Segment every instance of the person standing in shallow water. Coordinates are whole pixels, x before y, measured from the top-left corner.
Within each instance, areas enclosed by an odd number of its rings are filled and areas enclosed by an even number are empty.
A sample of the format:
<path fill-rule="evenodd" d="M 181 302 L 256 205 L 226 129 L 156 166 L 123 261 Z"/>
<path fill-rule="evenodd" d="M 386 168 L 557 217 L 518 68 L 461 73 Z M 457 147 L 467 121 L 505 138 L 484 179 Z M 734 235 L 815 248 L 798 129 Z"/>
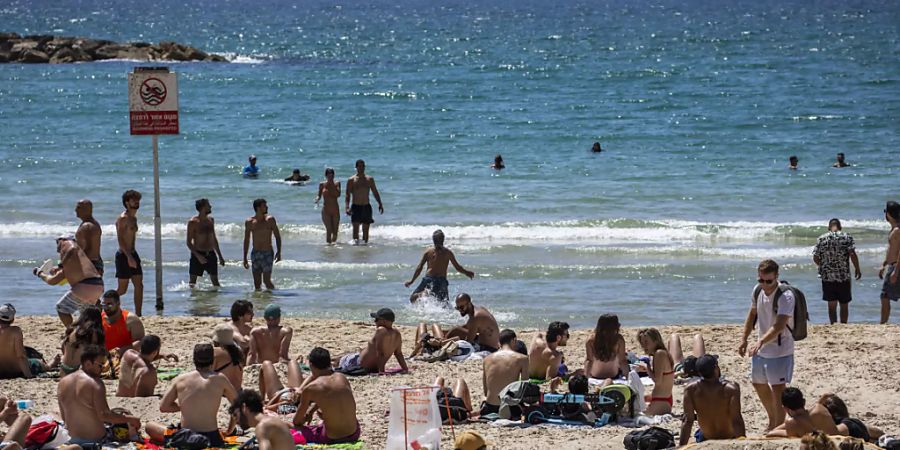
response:
<path fill-rule="evenodd" d="M 205 198 L 201 198 L 194 203 L 198 214 L 191 218 L 187 224 L 187 235 L 186 244 L 190 251 L 189 274 L 189 284 L 192 289 L 195 285 L 198 277 L 202 276 L 204 272 L 208 273 L 212 284 L 219 288 L 218 271 L 217 263 L 225 267 L 225 260 L 222 255 L 216 235 L 214 219 L 210 216 L 212 209 L 209 200 Z"/>
<path fill-rule="evenodd" d="M 119 248 L 115 255 L 116 277 L 118 281 L 117 293 L 122 297 L 127 293 L 129 281 L 134 285 L 134 311 L 137 316 L 142 316 L 143 287 L 143 277 L 140 257 L 136 251 L 136 234 L 138 230 L 136 215 L 142 196 L 138 191 L 128 190 L 122 194 L 122 202 L 125 209 L 116 220 L 116 229 Z"/>
<path fill-rule="evenodd" d="M 828 312 L 831 325 L 838 321 L 837 314 L 838 304 L 840 304 L 840 323 L 848 323 L 848 309 L 851 299 L 851 284 L 850 267 L 848 261 L 853 263 L 856 280 L 862 278 L 858 258 L 855 252 L 855 246 L 853 237 L 842 231 L 840 219 L 834 218 L 829 221 L 829 231 L 819 237 L 814 248 L 813 259 L 817 266 L 822 285 L 823 300 L 828 302 Z"/>
<path fill-rule="evenodd" d="M 91 201 L 87 199 L 82 199 L 77 204 L 75 210 L 76 216 L 83 221 L 79 226 L 75 234 L 75 238 L 78 245 L 92 261 L 99 274 L 102 276 L 104 272 L 104 265 L 100 253 L 101 240 L 102 230 L 100 224 L 93 218 L 92 211 L 93 206 Z"/>
<path fill-rule="evenodd" d="M 341 183 L 334 180 L 335 175 L 334 169 L 329 167 L 325 169 L 325 181 L 320 182 L 315 203 L 318 204 L 320 200 L 324 199 L 321 215 L 326 231 L 326 243 L 331 244 L 336 242 L 340 223 L 340 210 L 338 200 L 341 194 Z"/>
<path fill-rule="evenodd" d="M 346 213 L 351 216 L 353 231 L 353 239 L 356 244 L 359 240 L 359 231 L 360 225 L 362 225 L 363 241 L 368 244 L 369 230 L 370 225 L 374 223 L 372 207 L 369 201 L 369 192 L 371 191 L 375 198 L 378 204 L 379 213 L 383 214 L 384 210 L 380 195 L 375 184 L 374 178 L 365 174 L 365 163 L 362 159 L 358 159 L 355 166 L 358 173 L 348 179 L 346 187 L 345 202 Z"/>
<path fill-rule="evenodd" d="M 254 199 L 253 206 L 255 215 L 248 218 L 245 223 L 245 233 L 243 247 L 243 265 L 245 269 L 251 269 L 254 283 L 255 290 L 260 290 L 263 281 L 269 291 L 275 288 L 271 276 L 274 262 L 281 261 L 281 250 L 282 242 L 280 234 L 275 218 L 269 214 L 266 199 Z M 247 259 L 247 254 L 250 247 L 252 235 L 252 249 L 251 254 L 252 266 Z M 272 240 L 273 235 L 275 239 L 277 251 L 273 251 Z"/>

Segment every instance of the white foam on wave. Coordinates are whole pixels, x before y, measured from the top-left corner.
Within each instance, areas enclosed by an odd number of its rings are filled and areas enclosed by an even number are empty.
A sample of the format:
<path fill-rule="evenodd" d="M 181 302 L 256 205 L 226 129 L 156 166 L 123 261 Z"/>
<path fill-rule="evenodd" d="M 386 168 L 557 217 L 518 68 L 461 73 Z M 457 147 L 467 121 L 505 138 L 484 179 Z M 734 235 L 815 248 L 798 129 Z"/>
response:
<path fill-rule="evenodd" d="M 612 246 L 586 246 L 574 248 L 577 253 L 598 253 L 614 255 L 678 256 L 693 255 L 707 257 L 725 257 L 756 260 L 763 258 L 784 259 L 812 257 L 813 247 L 807 246 L 798 247 L 758 248 L 711 247 L 689 246 L 666 246 L 652 247 L 638 246 L 634 247 Z M 857 248 L 855 252 L 859 255 L 873 255 L 882 254 L 885 250 L 884 245 L 879 247 Z"/>

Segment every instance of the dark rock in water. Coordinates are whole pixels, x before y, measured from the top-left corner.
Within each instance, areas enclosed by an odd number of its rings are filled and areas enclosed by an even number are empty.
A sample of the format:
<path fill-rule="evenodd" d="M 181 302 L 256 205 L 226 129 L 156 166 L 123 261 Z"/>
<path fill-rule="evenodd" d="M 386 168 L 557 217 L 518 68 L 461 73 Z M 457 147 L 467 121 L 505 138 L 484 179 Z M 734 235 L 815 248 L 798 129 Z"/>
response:
<path fill-rule="evenodd" d="M 49 56 L 45 53 L 39 50 L 33 49 L 29 49 L 22 52 L 18 59 L 20 62 L 27 63 L 45 63 L 49 62 Z"/>
<path fill-rule="evenodd" d="M 158 45 L 142 42 L 120 44 L 109 40 L 101 40 L 78 37 L 66 37 L 47 35 L 28 35 L 23 37 L 16 33 L 0 33 L 0 63 L 14 62 L 25 63 L 70 63 L 112 59 L 123 59 L 143 61 L 157 61 L 161 60 L 227 62 L 227 59 L 220 55 L 210 54 L 196 48 L 171 41 L 161 41 Z"/>

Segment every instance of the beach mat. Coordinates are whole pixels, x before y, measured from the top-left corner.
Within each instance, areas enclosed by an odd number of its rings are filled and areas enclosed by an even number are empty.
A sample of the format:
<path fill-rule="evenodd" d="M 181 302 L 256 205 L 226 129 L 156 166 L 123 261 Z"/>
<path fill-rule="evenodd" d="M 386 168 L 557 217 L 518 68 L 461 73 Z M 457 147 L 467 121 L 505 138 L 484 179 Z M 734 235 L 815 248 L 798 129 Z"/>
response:
<path fill-rule="evenodd" d="M 161 369 L 157 371 L 157 376 L 159 380 L 166 381 L 172 380 L 183 372 L 183 369 L 177 368 L 173 368 L 169 369 Z"/>

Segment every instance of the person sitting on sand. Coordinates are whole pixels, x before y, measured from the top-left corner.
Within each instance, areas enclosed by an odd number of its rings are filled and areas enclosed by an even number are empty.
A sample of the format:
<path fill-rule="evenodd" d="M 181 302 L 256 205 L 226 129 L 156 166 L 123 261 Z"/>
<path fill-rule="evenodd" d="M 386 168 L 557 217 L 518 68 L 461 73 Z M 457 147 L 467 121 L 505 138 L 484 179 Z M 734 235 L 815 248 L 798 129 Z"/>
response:
<path fill-rule="evenodd" d="M 468 317 L 466 325 L 454 327 L 445 333 L 437 324 L 432 324 L 433 337 L 439 340 L 456 337 L 471 343 L 476 351 L 486 351 L 493 354 L 500 347 L 499 338 L 499 327 L 494 317 L 486 308 L 474 305 L 469 294 L 461 293 L 455 299 L 456 310 L 464 317 Z M 420 323 L 419 330 L 428 326 L 424 323 Z"/>
<path fill-rule="evenodd" d="M 252 303 L 246 300 L 237 300 L 232 305 L 230 311 L 231 321 L 229 325 L 233 328 L 233 337 L 235 342 L 245 355 L 249 354 L 250 344 L 250 336 L 252 329 L 252 322 L 254 315 L 254 311 Z"/>
<path fill-rule="evenodd" d="M 302 385 L 300 396 L 300 405 L 292 420 L 293 425 L 301 432 L 308 444 L 335 444 L 356 442 L 362 433 L 356 416 L 357 410 L 352 388 L 346 377 L 332 369 L 331 357 L 327 349 L 316 347 L 310 352 L 308 360 L 312 374 L 309 380 Z M 321 423 L 312 426 L 308 425 L 317 409 L 322 419 Z"/>
<path fill-rule="evenodd" d="M 284 179 L 284 181 L 291 182 L 304 182 L 310 180 L 310 175 L 306 174 L 301 174 L 300 169 L 294 169 L 291 176 Z"/>
<path fill-rule="evenodd" d="M 23 334 L 20 327 L 12 325 L 15 319 L 16 309 L 12 304 L 8 303 L 0 306 L 0 379 L 23 378 L 31 378 L 39 373 L 42 365 L 40 361 L 29 361 L 25 351 Z"/>
<path fill-rule="evenodd" d="M 105 424 L 128 424 L 139 430 L 141 426 L 140 418 L 134 416 L 118 414 L 111 411 L 107 402 L 105 385 L 100 377 L 106 362 L 106 350 L 96 345 L 88 345 L 81 351 L 80 358 L 81 369 L 62 378 L 59 382 L 57 392 L 59 410 L 70 437 L 69 444 L 75 444 L 85 448 L 98 448 L 110 438 Z"/>
<path fill-rule="evenodd" d="M 254 428 L 254 436 L 251 440 L 250 444 L 261 450 L 295 450 L 295 444 L 294 439 L 287 424 L 277 418 L 264 416 L 262 401 L 259 393 L 252 390 L 240 390 L 228 409 L 229 413 L 237 417 L 237 423 L 243 429 Z"/>
<path fill-rule="evenodd" d="M 740 388 L 738 384 L 730 381 L 722 380 L 717 355 L 704 355 L 697 359 L 697 370 L 702 379 L 685 386 L 683 401 L 684 413 L 681 430 L 679 446 L 687 445 L 695 419 L 699 421 L 699 428 L 694 436 L 698 443 L 704 440 L 734 439 L 745 436 L 745 425 L 741 410 L 741 401 Z"/>
<path fill-rule="evenodd" d="M 105 347 L 105 334 L 103 329 L 100 309 L 95 306 L 88 306 L 82 312 L 78 319 L 73 323 L 73 327 L 65 337 L 62 343 L 62 355 L 59 367 L 63 375 L 70 374 L 78 370 L 80 364 L 82 351 L 86 348 L 93 345 Z"/>
<path fill-rule="evenodd" d="M 446 387 L 445 379 L 440 375 L 434 379 L 433 385 L 439 387 L 436 394 L 439 411 L 443 424 L 457 424 L 468 419 L 472 414 L 473 410 L 470 391 L 466 382 L 462 377 L 458 378 L 452 390 Z M 465 410 L 464 414 L 461 409 L 457 407 L 461 405 Z"/>
<path fill-rule="evenodd" d="M 243 168 L 242 173 L 243 177 L 248 178 L 257 178 L 259 173 L 259 168 L 256 164 L 258 158 L 252 154 L 248 158 L 249 164 Z"/>
<path fill-rule="evenodd" d="M 145 330 L 141 318 L 120 307 L 120 296 L 116 290 L 107 290 L 101 299 L 102 313 L 102 324 L 105 336 L 105 345 L 107 350 L 115 353 L 118 358 L 128 350 L 136 347 L 137 342 L 145 336 Z"/>
<path fill-rule="evenodd" d="M 432 236 L 434 246 L 425 251 L 411 279 L 403 284 L 408 288 L 418 277 L 426 263 L 428 267 L 425 275 L 419 285 L 410 296 L 410 302 L 414 303 L 423 297 L 431 295 L 441 302 L 449 302 L 448 283 L 447 279 L 448 265 L 452 263 L 456 270 L 472 279 L 476 274 L 466 269 L 458 263 L 453 252 L 444 246 L 444 235 L 442 230 L 436 230 Z"/>
<path fill-rule="evenodd" d="M 17 403 L 4 397 L 0 397 L 0 420 L 8 425 L 8 431 L 4 434 L 0 433 L 0 447 L 3 450 L 22 450 L 25 446 L 25 439 L 32 422 L 32 418 L 27 414 L 20 412 L 17 407 Z"/>
<path fill-rule="evenodd" d="M 149 335 L 142 337 L 138 344 L 139 351 L 134 349 L 129 349 L 125 351 L 121 359 L 120 368 L 120 374 L 116 397 L 149 397 L 154 395 L 154 391 L 158 381 L 156 368 L 153 363 L 160 358 L 161 339 L 154 335 Z"/>
<path fill-rule="evenodd" d="M 643 414 L 648 415 L 659 415 L 672 413 L 673 399 L 672 391 L 675 377 L 674 360 L 666 348 L 659 331 L 654 328 L 640 329 L 637 335 L 638 342 L 645 353 L 652 358 L 647 372 L 654 383 L 649 404 Z"/>
<path fill-rule="evenodd" d="M 254 327 L 250 333 L 250 348 L 247 364 L 257 364 L 265 361 L 284 362 L 289 362 L 288 352 L 293 334 L 293 329 L 287 326 L 282 327 L 280 323 L 281 317 L 281 310 L 279 306 L 274 304 L 269 304 L 264 311 L 265 326 Z"/>
<path fill-rule="evenodd" d="M 214 351 L 212 345 L 206 343 L 194 345 L 193 360 L 196 370 L 179 375 L 173 380 L 169 389 L 161 399 L 159 410 L 164 413 L 181 413 L 180 429 L 190 429 L 195 434 L 203 435 L 210 441 L 210 447 L 224 447 L 225 443 L 218 427 L 217 416 L 222 397 L 231 402 L 236 398 L 237 392 L 228 379 L 213 371 Z M 167 427 L 157 423 L 148 423 L 146 430 L 152 441 L 158 444 L 166 444 Z"/>
<path fill-rule="evenodd" d="M 501 346 L 500 350 L 484 358 L 482 367 L 484 380 L 483 384 L 485 399 L 481 405 L 480 416 L 499 412 L 500 401 L 499 392 L 512 382 L 528 379 L 529 359 L 527 355 L 517 352 L 515 347 L 518 342 L 516 334 L 513 330 L 506 329 L 500 332 L 499 342 Z"/>
<path fill-rule="evenodd" d="M 282 415 L 295 413 L 299 404 L 299 394 L 305 380 L 300 367 L 303 358 L 298 356 L 296 360 L 286 364 L 286 384 L 282 383 L 274 364 L 270 361 L 263 362 L 260 367 L 259 378 L 259 390 L 265 402 L 265 409 Z M 307 378 L 307 384 L 311 379 Z"/>
<path fill-rule="evenodd" d="M 46 273 L 37 268 L 33 268 L 33 273 L 49 285 L 59 285 L 64 279 L 68 281 L 70 288 L 56 304 L 56 308 L 59 318 L 67 329 L 71 327 L 74 313 L 82 310 L 85 306 L 95 304 L 104 291 L 103 279 L 88 256 L 76 245 L 74 236 L 66 235 L 56 239 L 57 249 L 60 256 L 60 266 L 51 269 Z"/>
<path fill-rule="evenodd" d="M 598 319 L 595 329 L 586 342 L 586 353 L 585 372 L 588 377 L 599 379 L 608 379 L 621 378 L 627 375 L 629 368 L 624 338 L 620 333 L 620 324 L 617 316 L 613 314 L 603 314 Z"/>
<path fill-rule="evenodd" d="M 867 425 L 858 419 L 854 419 L 849 417 L 848 409 L 844 401 L 835 394 L 831 393 L 827 393 L 820 397 L 815 406 L 811 409 L 810 414 L 815 424 L 819 423 L 817 419 L 821 418 L 830 423 L 834 429 L 832 430 L 816 426 L 831 435 L 837 434 L 862 439 L 868 442 L 876 442 L 885 433 L 880 429 L 873 426 Z"/>
<path fill-rule="evenodd" d="M 677 333 L 672 333 L 667 344 L 667 350 L 672 357 L 675 364 L 674 368 L 677 385 L 689 381 L 697 381 L 701 379 L 696 369 L 696 362 L 699 357 L 706 354 L 705 343 L 703 336 L 699 333 L 695 334 L 693 338 L 692 349 L 691 355 L 685 357 L 683 353 L 681 338 Z"/>
<path fill-rule="evenodd" d="M 369 315 L 375 320 L 376 330 L 374 335 L 365 348 L 359 352 L 345 354 L 336 359 L 335 369 L 347 374 L 353 373 L 362 369 L 369 373 L 385 373 L 385 366 L 390 357 L 394 355 L 403 372 L 409 371 L 403 354 L 401 333 L 392 327 L 396 316 L 391 309 L 382 308 Z"/>
<path fill-rule="evenodd" d="M 767 437 L 791 437 L 798 438 L 817 429 L 811 418 L 809 413 L 805 408 L 805 400 L 803 394 L 798 388 L 792 387 L 787 387 L 782 394 L 782 406 L 786 414 L 785 422 L 767 433 Z"/>
<path fill-rule="evenodd" d="M 505 168 L 504 162 L 502 156 L 499 154 L 497 154 L 494 159 L 494 163 L 491 166 L 491 168 L 497 170 L 501 170 Z"/>
<path fill-rule="evenodd" d="M 569 323 L 555 321 L 549 324 L 546 334 L 538 333 L 533 339 L 529 351 L 529 375 L 531 379 L 543 381 L 552 379 L 556 377 L 566 377 L 568 371 L 563 362 L 564 357 L 563 352 L 557 348 L 566 346 L 569 338 Z"/>
<path fill-rule="evenodd" d="M 214 347 L 214 371 L 223 375 L 228 379 L 237 390 L 241 389 L 243 378 L 243 370 L 246 363 L 246 357 L 236 344 L 234 339 L 233 328 L 228 324 L 223 323 L 217 326 L 213 334 L 212 340 Z"/>

